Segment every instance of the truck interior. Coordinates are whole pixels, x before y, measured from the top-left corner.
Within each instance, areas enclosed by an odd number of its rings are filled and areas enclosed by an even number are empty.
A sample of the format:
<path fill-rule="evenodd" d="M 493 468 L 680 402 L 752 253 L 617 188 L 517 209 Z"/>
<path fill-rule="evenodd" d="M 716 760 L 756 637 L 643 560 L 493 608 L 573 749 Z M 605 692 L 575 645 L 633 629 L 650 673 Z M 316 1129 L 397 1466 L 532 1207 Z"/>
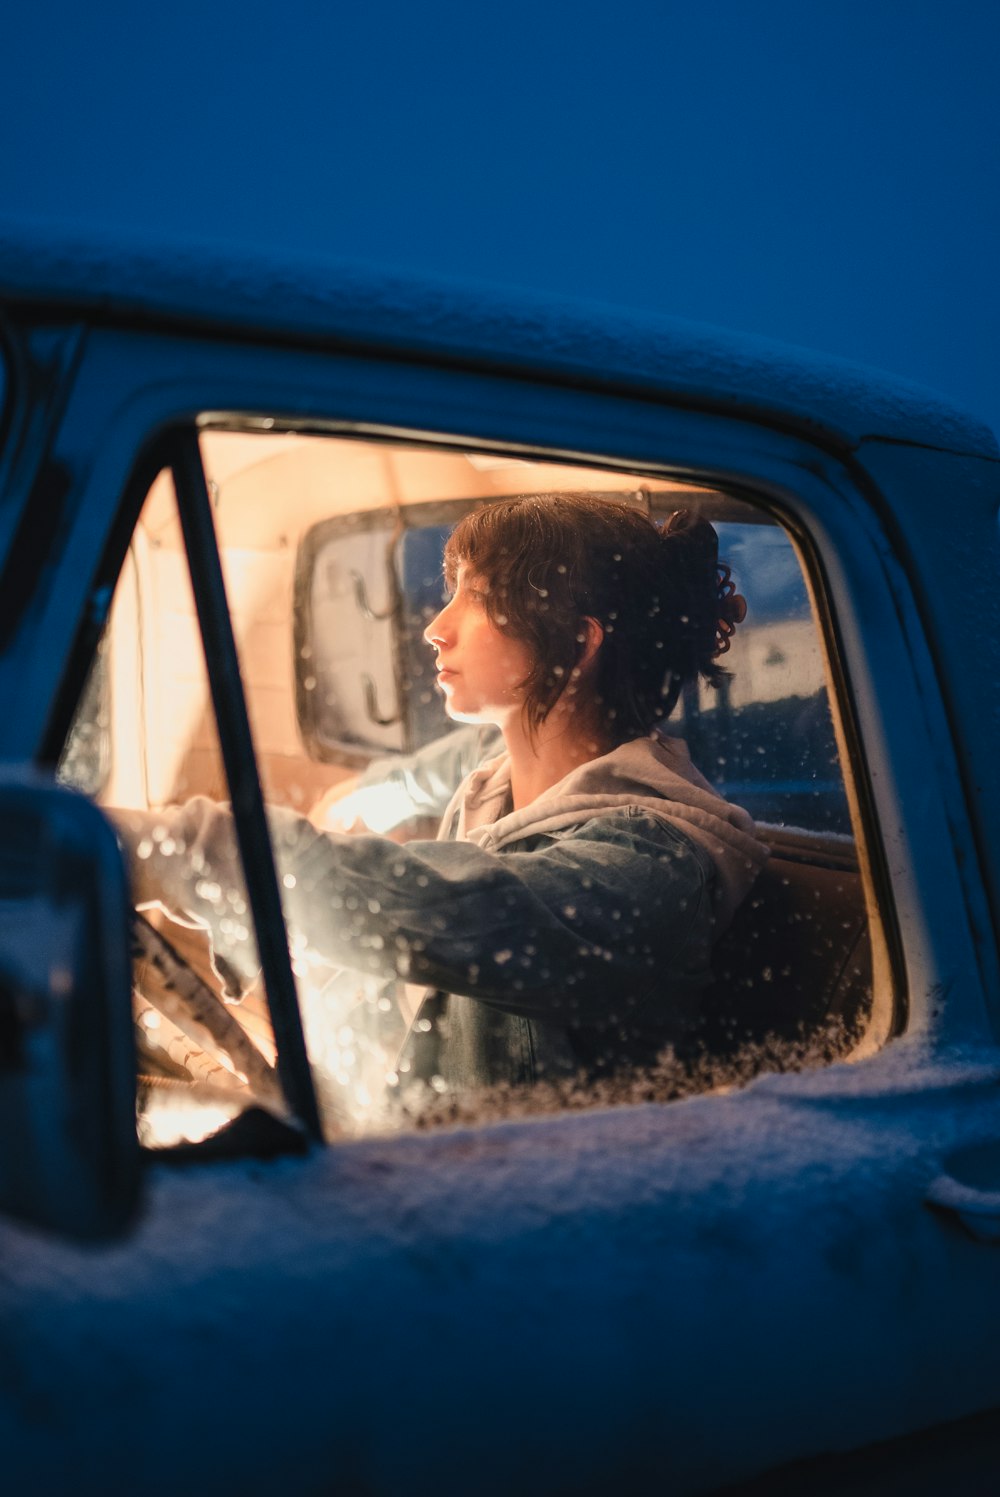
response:
<path fill-rule="evenodd" d="M 664 730 L 685 736 L 695 763 L 720 792 L 751 812 L 771 850 L 771 860 L 715 951 L 715 976 L 686 1062 L 695 1067 L 754 1052 L 780 1065 L 781 1047 L 827 1045 L 829 1056 L 868 1054 L 889 1032 L 875 908 L 842 705 L 832 687 L 830 647 L 813 579 L 796 542 L 769 508 L 691 479 L 543 461 L 440 444 L 260 429 L 205 429 L 200 442 L 264 797 L 334 829 L 353 795 L 450 732 L 421 632 L 443 602 L 441 554 L 448 531 L 469 509 L 512 494 L 584 491 L 625 499 L 659 519 L 679 508 L 695 509 L 712 521 L 749 611 L 724 662 L 731 674 L 720 689 L 689 689 Z M 172 476 L 163 471 L 148 492 L 117 585 L 109 620 L 62 757 L 60 776 L 110 808 L 154 810 L 201 796 L 229 799 Z M 146 1142 L 198 1137 L 269 1087 L 274 1045 L 265 994 L 258 986 L 233 1003 L 202 935 L 153 910 L 144 912 L 169 954 L 147 941 L 136 962 L 136 1018 Z M 399 1040 L 406 1013 L 385 1017 L 380 994 L 367 1068 L 358 1064 L 356 1131 L 378 1126 L 371 1095 Z M 356 1043 L 330 1038 L 304 990 L 300 994 L 313 1063 L 343 1068 Z M 222 1018 L 194 1010 L 172 990 L 171 950 L 200 975 Z M 373 827 L 398 839 L 434 833 L 434 807 L 413 804 Z M 231 891 L 233 916 L 253 938 L 245 891 Z"/>

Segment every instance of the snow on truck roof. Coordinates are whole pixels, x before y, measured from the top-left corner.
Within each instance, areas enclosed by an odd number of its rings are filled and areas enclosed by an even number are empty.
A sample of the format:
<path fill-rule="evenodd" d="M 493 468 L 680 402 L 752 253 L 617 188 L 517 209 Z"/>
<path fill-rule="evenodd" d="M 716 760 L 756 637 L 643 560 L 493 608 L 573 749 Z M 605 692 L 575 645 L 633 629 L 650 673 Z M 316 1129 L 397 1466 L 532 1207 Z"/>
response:
<path fill-rule="evenodd" d="M 998 444 L 990 428 L 969 413 L 916 384 L 835 358 L 718 328 L 597 303 L 584 303 L 498 287 L 419 279 L 314 257 L 297 259 L 215 244 L 98 238 L 0 224 L 0 301 L 35 302 L 139 322 L 168 318 L 219 329 L 236 328 L 323 344 L 438 357 L 503 370 L 666 397 L 680 395 L 710 407 L 764 417 L 774 424 L 834 437 L 853 446 L 872 436 L 997 458 Z"/>

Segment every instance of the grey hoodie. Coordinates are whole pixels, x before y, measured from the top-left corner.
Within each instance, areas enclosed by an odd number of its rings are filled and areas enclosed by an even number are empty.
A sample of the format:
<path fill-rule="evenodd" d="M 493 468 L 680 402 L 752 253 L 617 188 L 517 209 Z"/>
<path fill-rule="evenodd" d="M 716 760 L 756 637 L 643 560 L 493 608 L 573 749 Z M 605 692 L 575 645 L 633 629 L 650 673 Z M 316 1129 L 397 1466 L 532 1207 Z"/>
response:
<path fill-rule="evenodd" d="M 723 800 L 692 763 L 685 741 L 659 734 L 629 742 L 580 767 L 520 811 L 507 811 L 511 800 L 509 759 L 503 753 L 473 771 L 455 793 L 443 817 L 438 837 L 473 841 L 481 848 L 497 851 L 536 835 L 559 832 L 597 816 L 614 814 L 630 808 L 642 809 L 676 827 L 710 855 L 715 872 L 715 932 L 725 929 L 767 858 L 767 850 L 756 837 L 753 820 L 743 809 Z"/>

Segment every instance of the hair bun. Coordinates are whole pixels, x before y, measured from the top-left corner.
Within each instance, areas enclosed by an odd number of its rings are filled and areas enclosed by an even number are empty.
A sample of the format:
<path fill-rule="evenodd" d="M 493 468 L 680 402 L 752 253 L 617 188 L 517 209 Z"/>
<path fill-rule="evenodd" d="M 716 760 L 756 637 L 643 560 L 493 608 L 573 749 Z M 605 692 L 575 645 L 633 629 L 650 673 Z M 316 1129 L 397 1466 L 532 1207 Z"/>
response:
<path fill-rule="evenodd" d="M 729 566 L 724 563 L 717 563 L 718 593 L 718 617 L 716 629 L 717 653 L 724 654 L 729 650 L 731 639 L 736 627 L 746 619 L 747 605 L 745 597 L 736 591 Z"/>
<path fill-rule="evenodd" d="M 718 554 L 718 536 L 713 526 L 706 520 L 683 507 L 671 513 L 662 525 L 662 535 L 675 543 L 679 542 L 693 555 L 700 555 L 714 564 Z"/>
<path fill-rule="evenodd" d="M 679 509 L 671 514 L 662 525 L 661 535 L 675 547 L 682 548 L 689 562 L 697 568 L 705 567 L 703 587 L 710 587 L 714 577 L 715 600 L 714 607 L 714 647 L 711 651 L 713 658 L 727 652 L 736 627 L 744 621 L 747 613 L 746 599 L 736 591 L 729 566 L 718 561 L 718 534 L 710 522 L 686 509 Z"/>

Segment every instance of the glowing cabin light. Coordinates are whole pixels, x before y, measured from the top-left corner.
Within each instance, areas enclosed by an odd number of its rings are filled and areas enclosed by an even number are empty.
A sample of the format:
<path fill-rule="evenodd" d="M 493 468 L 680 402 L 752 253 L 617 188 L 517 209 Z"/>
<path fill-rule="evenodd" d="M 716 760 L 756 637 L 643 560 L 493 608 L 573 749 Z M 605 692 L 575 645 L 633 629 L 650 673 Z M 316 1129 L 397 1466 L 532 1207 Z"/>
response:
<path fill-rule="evenodd" d="M 229 1105 L 219 1101 L 208 1102 L 179 1094 L 171 1090 L 156 1089 L 149 1094 L 138 1118 L 138 1131 L 141 1144 L 146 1147 L 162 1148 L 184 1143 L 197 1143 L 210 1135 L 238 1115 L 241 1109 L 239 1102 Z"/>

